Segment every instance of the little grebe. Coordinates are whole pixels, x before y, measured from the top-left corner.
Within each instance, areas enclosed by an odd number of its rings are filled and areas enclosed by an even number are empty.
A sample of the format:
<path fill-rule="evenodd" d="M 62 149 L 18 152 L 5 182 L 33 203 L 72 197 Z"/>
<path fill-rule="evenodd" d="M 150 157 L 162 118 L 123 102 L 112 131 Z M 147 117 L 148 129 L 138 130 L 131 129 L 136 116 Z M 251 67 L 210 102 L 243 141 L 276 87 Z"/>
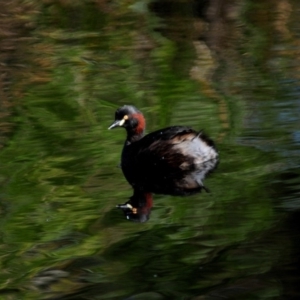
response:
<path fill-rule="evenodd" d="M 174 195 L 190 195 L 200 191 L 205 188 L 202 181 L 208 173 L 216 166 L 218 159 L 218 154 L 215 148 L 213 141 L 206 136 L 202 131 L 198 132 L 188 127 L 182 126 L 175 126 L 169 127 L 156 131 L 144 136 L 145 126 L 145 120 L 143 115 L 136 107 L 129 105 L 125 105 L 116 111 L 115 116 L 115 120 L 109 128 L 124 127 L 127 132 L 127 137 L 123 148 L 121 160 L 121 167 L 125 177 L 134 189 L 134 194 L 129 202 L 119 206 L 120 208 L 129 210 L 135 214 L 137 210 L 131 205 L 141 201 L 147 203 L 152 202 L 152 198 L 151 193 Z"/>

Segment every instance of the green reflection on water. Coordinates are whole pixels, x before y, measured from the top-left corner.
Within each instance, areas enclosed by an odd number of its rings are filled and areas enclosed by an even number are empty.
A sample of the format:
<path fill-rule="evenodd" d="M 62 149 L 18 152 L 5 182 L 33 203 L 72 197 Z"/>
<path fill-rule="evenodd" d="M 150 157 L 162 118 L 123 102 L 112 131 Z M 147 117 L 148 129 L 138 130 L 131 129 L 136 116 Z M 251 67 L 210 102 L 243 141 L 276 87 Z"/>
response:
<path fill-rule="evenodd" d="M 287 242 L 284 236 L 273 238 L 267 236 L 278 216 L 274 209 L 268 178 L 282 167 L 278 161 L 278 154 L 271 152 L 266 154 L 257 147 L 250 147 L 236 141 L 245 134 L 248 109 L 244 101 L 253 96 L 272 97 L 278 93 L 277 80 L 263 80 L 268 72 L 252 66 L 247 74 L 240 56 L 233 56 L 231 60 L 219 59 L 220 77 L 213 86 L 210 80 L 200 78 L 192 81 L 188 70 L 195 64 L 197 52 L 188 38 L 184 47 L 190 55 L 181 52 L 176 32 L 163 34 L 162 24 L 153 13 L 139 15 L 128 4 L 123 3 L 110 7 L 99 7 L 88 1 L 77 5 L 62 1 L 37 4 L 32 0 L 32 6 L 38 5 L 38 15 L 28 11 L 26 18 L 36 18 L 35 30 L 30 31 L 30 36 L 36 38 L 31 56 L 26 59 L 36 68 L 24 74 L 23 82 L 15 85 L 22 92 L 9 119 L 13 129 L 0 153 L 1 165 L 1 218 L 2 240 L 0 249 L 2 270 L 0 285 L 3 295 L 9 299 L 38 299 L 42 297 L 68 299 L 122 299 L 142 292 L 141 299 L 213 299 L 223 294 L 233 298 L 264 299 L 279 296 L 281 288 L 270 271 L 279 258 Z M 123 103 L 133 103 L 145 113 L 149 131 L 173 124 L 189 125 L 198 129 L 202 128 L 216 140 L 221 158 L 220 166 L 205 182 L 212 192 L 186 198 L 163 196 L 156 196 L 150 222 L 143 224 L 128 223 L 114 205 L 123 203 L 132 193 L 118 166 L 125 135 L 123 131 L 108 131 L 115 109 Z M 263 28 L 254 22 L 256 29 L 249 34 L 257 41 L 253 47 L 243 44 L 252 57 L 256 57 L 260 39 L 264 41 Z M 266 56 L 258 56 L 257 60 L 260 65 Z M 236 96 L 244 88 L 245 96 Z M 174 20 L 166 18 L 167 23 L 174 24 Z M 249 26 L 249 19 L 240 18 Z M 240 65 L 236 76 L 236 64 Z M 31 45 L 22 45 L 26 50 Z M 265 125 L 266 119 L 258 123 Z M 245 65 L 252 63 L 250 58 Z M 270 131 L 268 137 L 275 133 Z"/>

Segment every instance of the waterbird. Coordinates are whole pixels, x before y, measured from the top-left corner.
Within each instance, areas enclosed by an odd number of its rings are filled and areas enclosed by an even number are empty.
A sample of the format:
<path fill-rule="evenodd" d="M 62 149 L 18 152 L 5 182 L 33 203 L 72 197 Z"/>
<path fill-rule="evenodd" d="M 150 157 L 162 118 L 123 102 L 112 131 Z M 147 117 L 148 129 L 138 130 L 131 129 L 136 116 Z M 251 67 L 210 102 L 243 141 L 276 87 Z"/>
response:
<path fill-rule="evenodd" d="M 152 203 L 152 193 L 180 196 L 195 194 L 203 189 L 208 191 L 204 185 L 203 180 L 208 173 L 216 167 L 218 160 L 218 154 L 214 142 L 202 131 L 196 131 L 190 127 L 182 126 L 173 126 L 161 129 L 145 135 L 146 122 L 143 113 L 133 105 L 124 105 L 115 111 L 115 120 L 108 129 L 122 127 L 126 129 L 127 135 L 121 156 L 121 166 L 124 176 L 133 189 L 133 195 L 127 203 L 118 205 L 129 219 L 136 219 L 143 222 L 147 219 L 151 209 Z"/>

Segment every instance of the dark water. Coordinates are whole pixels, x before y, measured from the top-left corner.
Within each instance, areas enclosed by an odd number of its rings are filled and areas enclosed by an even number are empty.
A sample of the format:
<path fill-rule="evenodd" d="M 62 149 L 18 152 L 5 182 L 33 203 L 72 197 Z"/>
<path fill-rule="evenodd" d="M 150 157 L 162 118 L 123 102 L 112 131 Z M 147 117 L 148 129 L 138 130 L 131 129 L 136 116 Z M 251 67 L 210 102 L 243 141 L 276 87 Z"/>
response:
<path fill-rule="evenodd" d="M 0 82 L 0 174 L 1 254 L 0 299 L 300 299 L 300 293 L 300 170 L 300 112 L 299 53 L 300 49 L 299 2 L 286 0 L 270 1 L 168 1 L 148 3 L 144 1 L 16 1 L 4 3 L 0 20 L 0 63 L 2 68 Z M 147 117 L 147 132 L 169 125 L 186 125 L 205 130 L 216 142 L 220 155 L 220 163 L 217 170 L 204 181 L 212 193 L 203 193 L 186 198 L 156 195 L 149 222 L 141 223 L 129 222 L 114 206 L 126 201 L 132 192 L 118 167 L 125 134 L 122 130 L 108 131 L 116 108 L 126 103 L 137 105 Z"/>

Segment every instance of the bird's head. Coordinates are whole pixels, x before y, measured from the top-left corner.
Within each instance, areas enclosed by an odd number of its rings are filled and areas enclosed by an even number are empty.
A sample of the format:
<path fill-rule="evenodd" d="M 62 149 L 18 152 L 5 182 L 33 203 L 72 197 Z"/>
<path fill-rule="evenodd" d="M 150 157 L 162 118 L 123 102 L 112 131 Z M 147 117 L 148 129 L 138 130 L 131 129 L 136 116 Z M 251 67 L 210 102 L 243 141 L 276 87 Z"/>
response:
<path fill-rule="evenodd" d="M 145 127 L 146 124 L 145 119 L 143 115 L 136 107 L 129 105 L 125 105 L 121 107 L 115 112 L 115 120 L 108 129 L 111 129 L 119 127 L 124 127 L 130 134 L 139 135 L 143 134 Z"/>

